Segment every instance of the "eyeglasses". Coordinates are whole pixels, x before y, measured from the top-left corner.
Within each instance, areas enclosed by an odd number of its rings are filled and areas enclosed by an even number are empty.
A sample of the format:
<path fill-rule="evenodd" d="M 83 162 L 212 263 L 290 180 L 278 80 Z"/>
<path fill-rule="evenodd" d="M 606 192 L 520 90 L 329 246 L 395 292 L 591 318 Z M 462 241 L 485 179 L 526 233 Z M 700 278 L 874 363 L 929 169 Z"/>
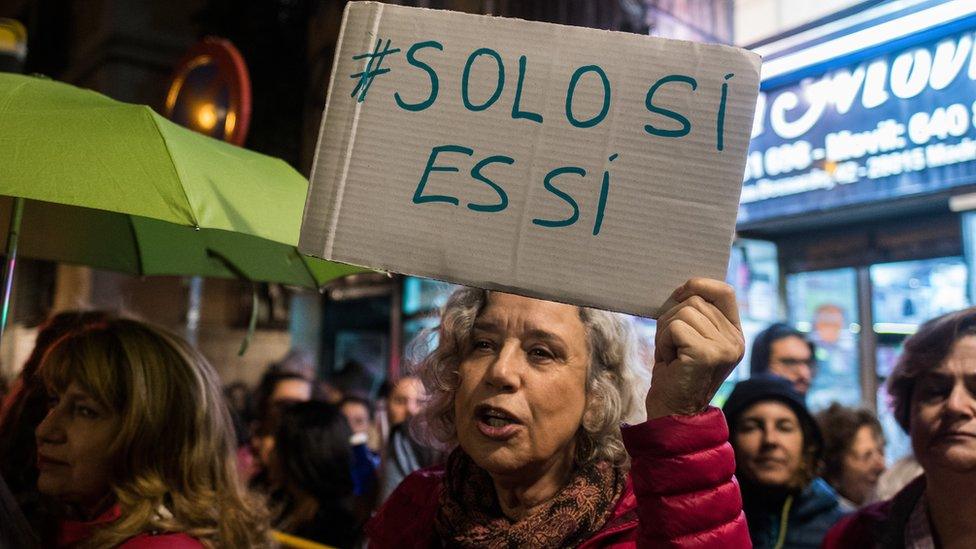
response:
<path fill-rule="evenodd" d="M 804 365 L 810 368 L 816 368 L 816 361 L 814 358 L 804 359 L 791 358 L 787 357 L 788 358 L 777 358 L 776 361 L 785 366 L 789 368 L 797 368 Z"/>

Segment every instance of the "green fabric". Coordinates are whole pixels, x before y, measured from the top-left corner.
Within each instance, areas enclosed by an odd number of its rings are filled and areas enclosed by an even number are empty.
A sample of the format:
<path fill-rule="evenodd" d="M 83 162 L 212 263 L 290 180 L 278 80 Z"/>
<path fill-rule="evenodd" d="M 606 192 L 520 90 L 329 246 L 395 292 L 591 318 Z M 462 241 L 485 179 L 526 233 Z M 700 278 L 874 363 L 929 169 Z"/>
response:
<path fill-rule="evenodd" d="M 285 162 L 206 137 L 168 121 L 147 107 L 119 102 L 93 92 L 43 78 L 0 73 L 0 195 L 28 198 L 22 225 L 21 256 L 80 264 L 141 275 L 193 275 L 226 277 L 243 276 L 254 281 L 269 281 L 313 287 L 362 269 L 303 256 L 296 251 L 308 182 Z M 7 197 L 0 206 L 0 233 L 5 240 L 12 200 Z"/>

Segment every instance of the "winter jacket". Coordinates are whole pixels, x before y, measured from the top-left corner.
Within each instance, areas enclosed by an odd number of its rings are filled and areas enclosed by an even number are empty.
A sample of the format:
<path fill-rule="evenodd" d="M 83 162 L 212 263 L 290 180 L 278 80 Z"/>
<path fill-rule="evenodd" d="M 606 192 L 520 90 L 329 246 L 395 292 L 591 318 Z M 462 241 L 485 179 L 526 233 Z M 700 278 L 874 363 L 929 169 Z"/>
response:
<path fill-rule="evenodd" d="M 57 548 L 70 548 L 91 538 L 97 529 L 118 519 L 121 515 L 120 507 L 116 505 L 92 521 L 88 522 L 74 521 L 62 521 L 59 529 L 57 543 Z M 182 533 L 165 533 L 157 534 L 143 533 L 127 540 L 118 546 L 118 549 L 204 549 L 203 545 L 194 538 Z"/>
<path fill-rule="evenodd" d="M 738 486 L 734 478 L 735 463 L 723 414 L 715 407 L 693 416 L 669 416 L 622 428 L 623 441 L 632 461 L 626 485 L 605 525 L 592 537 L 582 544 L 582 548 L 683 547 L 727 549 L 748 548 L 750 544 Z M 444 468 L 438 467 L 418 471 L 408 476 L 368 524 L 365 531 L 372 547 L 429 547 L 439 545 L 434 526 L 443 485 Z"/>
<path fill-rule="evenodd" d="M 823 479 L 817 478 L 800 493 L 774 492 L 769 489 L 744 483 L 742 491 L 746 516 L 753 545 L 757 549 L 773 549 L 783 537 L 782 547 L 788 549 L 816 549 L 820 546 L 828 530 L 844 516 L 844 511 L 840 508 L 836 493 Z M 781 530 L 784 512 L 786 516 L 785 533 Z"/>
<path fill-rule="evenodd" d="M 822 546 L 825 549 L 843 549 L 854 547 L 867 549 L 874 548 L 896 549 L 905 547 L 905 527 L 912 513 L 925 491 L 925 480 L 924 475 L 912 481 L 890 500 L 876 503 L 863 508 L 855 514 L 849 515 L 839 522 L 829 531 Z"/>

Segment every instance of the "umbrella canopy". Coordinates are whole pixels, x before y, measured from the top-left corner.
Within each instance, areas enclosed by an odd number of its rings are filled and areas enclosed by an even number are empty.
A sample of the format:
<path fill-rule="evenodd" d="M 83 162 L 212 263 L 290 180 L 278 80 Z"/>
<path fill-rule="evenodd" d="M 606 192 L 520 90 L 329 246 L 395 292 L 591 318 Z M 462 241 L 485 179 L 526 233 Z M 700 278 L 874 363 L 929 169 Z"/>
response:
<path fill-rule="evenodd" d="M 319 287 L 338 277 L 363 270 L 349 265 L 321 260 L 300 254 L 294 246 L 230 231 L 194 228 L 143 217 L 37 201 L 27 201 L 24 205 L 18 255 L 30 258 L 83 265 L 140 276 L 157 275 L 179 275 L 245 279 L 252 281 L 268 281 L 311 288 Z M 13 199 L 0 196 L 0 242 L 6 241 Z"/>
<path fill-rule="evenodd" d="M 173 123 L 146 106 L 116 101 L 94 92 L 43 78 L 0 73 L 0 195 L 30 199 L 24 206 L 19 253 L 27 257 L 81 264 L 141 275 L 193 275 L 231 277 L 317 287 L 331 279 L 363 270 L 298 254 L 297 244 L 308 181 L 283 161 L 203 136 Z M 12 207 L 0 203 L 0 234 L 5 238 Z"/>

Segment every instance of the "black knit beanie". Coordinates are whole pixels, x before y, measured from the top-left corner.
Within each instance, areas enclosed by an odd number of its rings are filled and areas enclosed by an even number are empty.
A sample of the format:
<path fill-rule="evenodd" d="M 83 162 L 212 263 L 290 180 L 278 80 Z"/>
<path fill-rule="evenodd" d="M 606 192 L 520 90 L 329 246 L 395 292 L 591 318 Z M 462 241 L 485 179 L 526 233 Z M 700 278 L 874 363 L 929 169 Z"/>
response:
<path fill-rule="evenodd" d="M 737 383 L 722 409 L 730 430 L 730 437 L 734 435 L 738 418 L 744 412 L 752 405 L 761 401 L 773 400 L 781 402 L 789 407 L 796 415 L 801 425 L 806 441 L 812 441 L 814 446 L 816 459 L 820 458 L 823 446 L 822 435 L 814 419 L 806 407 L 804 399 L 794 388 L 791 382 L 781 377 L 770 374 L 761 374 Z"/>

